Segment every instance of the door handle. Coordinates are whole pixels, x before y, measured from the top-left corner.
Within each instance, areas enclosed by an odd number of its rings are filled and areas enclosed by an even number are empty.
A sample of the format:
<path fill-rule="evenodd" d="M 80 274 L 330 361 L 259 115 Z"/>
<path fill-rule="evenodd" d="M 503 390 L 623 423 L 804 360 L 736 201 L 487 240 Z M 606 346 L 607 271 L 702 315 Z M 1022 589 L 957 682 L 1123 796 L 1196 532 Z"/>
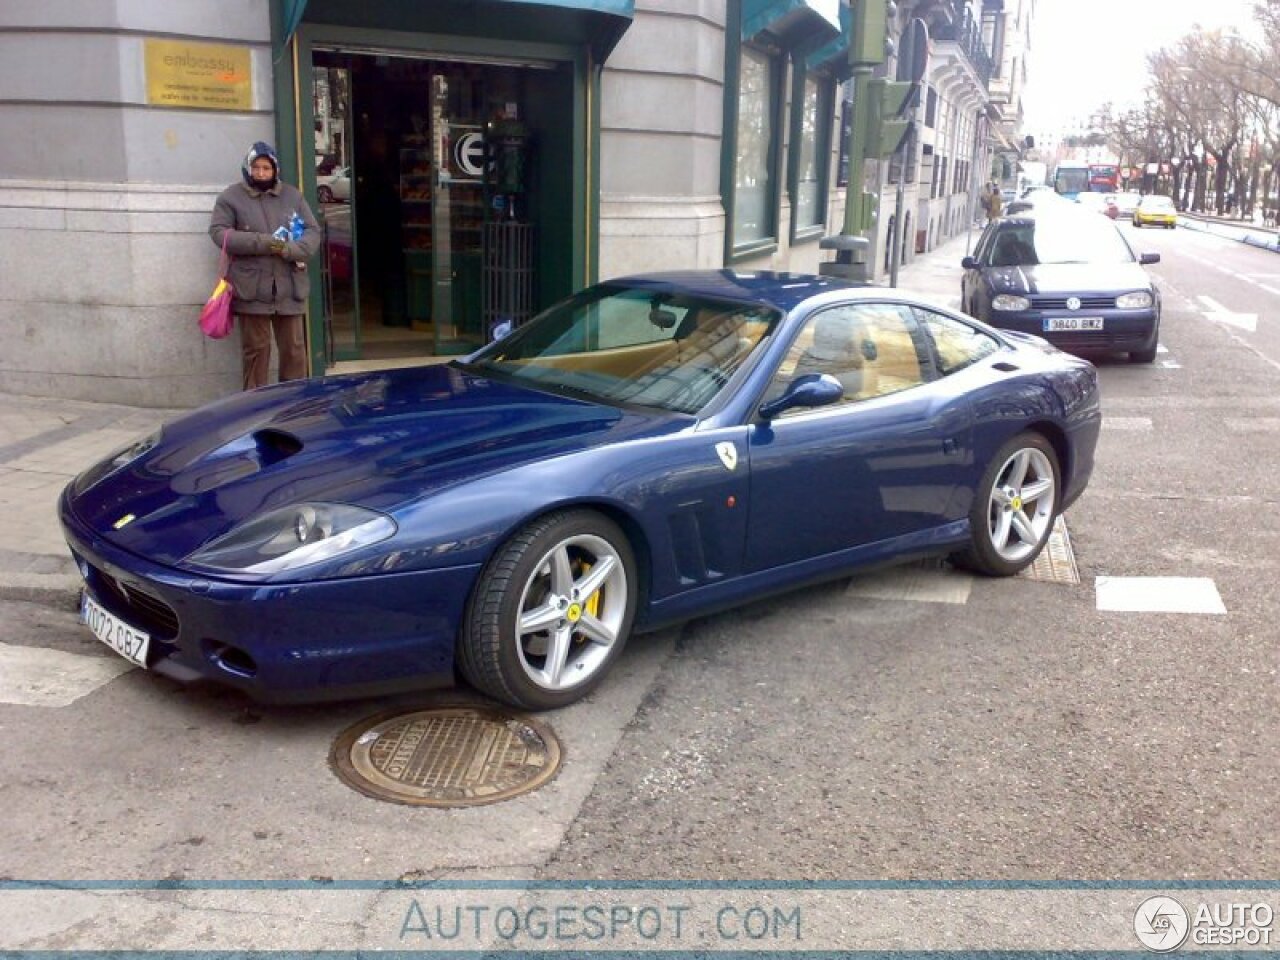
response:
<path fill-rule="evenodd" d="M 943 440 L 942 445 L 943 452 L 946 454 L 953 454 L 957 452 L 959 448 L 959 441 L 951 436 Z"/>

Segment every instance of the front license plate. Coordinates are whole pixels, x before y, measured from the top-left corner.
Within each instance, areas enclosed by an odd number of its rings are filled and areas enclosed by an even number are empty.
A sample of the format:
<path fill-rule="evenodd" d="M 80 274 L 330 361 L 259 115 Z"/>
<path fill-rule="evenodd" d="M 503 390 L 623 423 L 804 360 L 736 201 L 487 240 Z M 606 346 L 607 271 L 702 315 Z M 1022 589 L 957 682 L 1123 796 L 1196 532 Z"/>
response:
<path fill-rule="evenodd" d="M 129 661 L 145 668 L 150 639 L 149 635 L 130 626 L 106 610 L 86 593 L 82 597 L 81 609 L 80 613 L 82 622 L 86 624 L 96 637 Z"/>
<path fill-rule="evenodd" d="M 1104 317 L 1064 317 L 1062 318 L 1048 318 L 1043 321 L 1043 328 L 1045 332 L 1081 331 L 1100 331 L 1104 329 Z"/>

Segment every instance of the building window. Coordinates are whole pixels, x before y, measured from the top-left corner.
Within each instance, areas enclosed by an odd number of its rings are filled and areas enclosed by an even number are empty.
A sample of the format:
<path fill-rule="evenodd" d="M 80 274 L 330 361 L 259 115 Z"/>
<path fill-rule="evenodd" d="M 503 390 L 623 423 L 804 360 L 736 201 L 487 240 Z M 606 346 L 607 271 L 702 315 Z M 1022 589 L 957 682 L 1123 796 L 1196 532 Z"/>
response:
<path fill-rule="evenodd" d="M 820 234 L 825 223 L 826 188 L 829 163 L 829 134 L 831 123 L 831 84 L 820 76 L 804 75 L 797 82 L 797 119 L 793 141 L 793 162 L 795 166 L 792 200 L 793 239 L 808 235 L 815 236 Z"/>
<path fill-rule="evenodd" d="M 932 128 L 936 127 L 938 107 L 938 96 L 936 90 L 929 86 L 927 96 L 925 118 L 925 127 Z"/>
<path fill-rule="evenodd" d="M 777 135 L 779 58 L 753 47 L 743 46 L 740 51 L 738 108 L 736 130 L 736 151 L 734 161 L 734 203 L 733 244 L 735 248 L 756 245 L 776 237 L 775 219 Z"/>

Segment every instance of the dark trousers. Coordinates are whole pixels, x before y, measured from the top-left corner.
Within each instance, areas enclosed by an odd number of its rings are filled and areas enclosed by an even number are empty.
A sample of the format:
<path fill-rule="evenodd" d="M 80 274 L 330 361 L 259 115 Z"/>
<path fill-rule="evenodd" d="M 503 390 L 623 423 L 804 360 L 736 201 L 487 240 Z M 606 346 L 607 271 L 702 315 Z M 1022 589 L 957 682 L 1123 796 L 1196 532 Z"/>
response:
<path fill-rule="evenodd" d="M 242 347 L 243 386 L 246 391 L 268 384 L 271 353 L 271 343 L 273 335 L 279 352 L 279 381 L 284 381 L 303 378 L 308 374 L 302 315 L 281 315 L 241 314 L 236 317 L 240 328 Z"/>

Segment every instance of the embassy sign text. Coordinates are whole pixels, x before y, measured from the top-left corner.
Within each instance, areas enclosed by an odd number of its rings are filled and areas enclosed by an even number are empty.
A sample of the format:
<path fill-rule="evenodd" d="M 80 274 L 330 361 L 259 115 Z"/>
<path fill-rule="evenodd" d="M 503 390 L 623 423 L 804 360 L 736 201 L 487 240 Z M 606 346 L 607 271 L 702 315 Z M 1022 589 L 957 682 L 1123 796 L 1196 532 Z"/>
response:
<path fill-rule="evenodd" d="M 252 109 L 252 73 L 250 48 L 243 46 L 146 39 L 145 51 L 147 102 L 153 105 L 185 108 L 241 111 Z"/>

